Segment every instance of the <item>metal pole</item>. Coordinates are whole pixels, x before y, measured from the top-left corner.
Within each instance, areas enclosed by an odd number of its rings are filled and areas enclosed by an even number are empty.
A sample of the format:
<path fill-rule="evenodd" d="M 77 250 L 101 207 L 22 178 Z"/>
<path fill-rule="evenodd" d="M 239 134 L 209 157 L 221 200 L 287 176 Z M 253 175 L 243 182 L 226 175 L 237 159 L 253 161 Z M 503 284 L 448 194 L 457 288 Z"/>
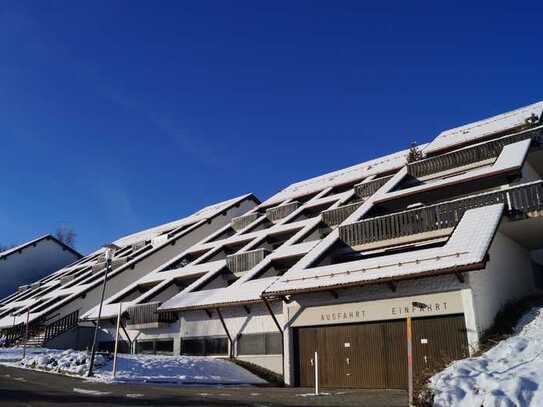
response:
<path fill-rule="evenodd" d="M 408 402 L 409 407 L 413 406 L 413 365 L 412 342 L 412 323 L 411 316 L 407 316 L 406 321 L 406 329 L 407 351 L 408 378 Z"/>
<path fill-rule="evenodd" d="M 319 374 L 318 357 L 318 353 L 316 350 L 314 354 L 315 366 L 315 370 L 314 368 L 315 374 L 315 395 L 319 396 Z"/>
<path fill-rule="evenodd" d="M 117 364 L 117 360 L 118 346 L 120 331 L 120 323 L 122 311 L 122 303 L 119 303 L 119 307 L 117 319 L 116 332 L 115 344 L 114 351 L 114 355 L 113 366 L 112 377 L 115 378 L 116 374 Z"/>
<path fill-rule="evenodd" d="M 110 271 L 111 263 L 111 259 L 107 258 L 106 261 L 106 267 L 103 282 L 101 295 L 101 299 L 99 305 L 98 315 L 98 319 L 96 324 L 95 329 L 91 351 L 91 354 L 89 366 L 89 370 L 87 376 L 92 378 L 93 374 L 94 361 L 96 350 L 96 344 L 97 336 L 99 329 L 102 307 L 104 299 L 108 273 Z"/>
<path fill-rule="evenodd" d="M 26 346 L 28 339 L 29 326 L 29 322 L 30 306 L 29 307 L 27 311 L 26 321 L 25 338 L 23 345 L 23 354 L 22 358 L 24 359 L 26 355 Z"/>

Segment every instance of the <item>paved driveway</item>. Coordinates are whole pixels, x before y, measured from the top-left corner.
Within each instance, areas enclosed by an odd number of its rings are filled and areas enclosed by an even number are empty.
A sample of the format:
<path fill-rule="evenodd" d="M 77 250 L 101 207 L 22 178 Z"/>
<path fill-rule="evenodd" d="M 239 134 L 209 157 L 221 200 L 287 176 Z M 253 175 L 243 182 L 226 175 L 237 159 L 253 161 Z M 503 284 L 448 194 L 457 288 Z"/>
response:
<path fill-rule="evenodd" d="M 0 403 L 1 407 L 37 406 L 41 407 L 66 406 L 133 406 L 237 406 L 266 407 L 299 406 L 382 407 L 402 407 L 407 405 L 406 393 L 401 391 L 333 390 L 322 390 L 328 394 L 317 397 L 311 394 L 311 389 L 291 388 L 223 386 L 219 387 L 136 385 L 94 383 L 80 379 L 15 368 L 0 366 Z"/>

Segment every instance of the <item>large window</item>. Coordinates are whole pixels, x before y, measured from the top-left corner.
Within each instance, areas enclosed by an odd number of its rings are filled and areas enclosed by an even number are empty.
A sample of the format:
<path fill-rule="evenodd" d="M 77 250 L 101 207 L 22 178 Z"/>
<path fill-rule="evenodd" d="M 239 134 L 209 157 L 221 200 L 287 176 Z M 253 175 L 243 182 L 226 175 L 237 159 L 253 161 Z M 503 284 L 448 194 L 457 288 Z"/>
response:
<path fill-rule="evenodd" d="M 158 339 L 154 340 L 142 340 L 136 342 L 136 353 L 141 354 L 156 354 L 173 355 L 173 339 Z"/>
<path fill-rule="evenodd" d="M 239 336 L 237 343 L 239 355 L 273 355 L 282 353 L 282 341 L 281 334 L 277 332 L 272 333 L 256 334 L 244 334 Z"/>
<path fill-rule="evenodd" d="M 227 355 L 228 351 L 228 342 L 226 337 L 198 337 L 196 338 L 185 338 L 181 339 L 181 354 L 186 355 L 200 356 L 223 355 Z"/>

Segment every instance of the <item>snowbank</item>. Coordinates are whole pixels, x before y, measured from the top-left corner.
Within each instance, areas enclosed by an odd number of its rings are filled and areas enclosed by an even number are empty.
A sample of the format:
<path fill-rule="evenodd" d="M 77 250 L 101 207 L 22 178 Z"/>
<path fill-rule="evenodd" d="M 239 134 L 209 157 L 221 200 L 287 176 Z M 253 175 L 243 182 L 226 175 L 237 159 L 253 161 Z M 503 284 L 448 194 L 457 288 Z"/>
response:
<path fill-rule="evenodd" d="M 501 342 L 493 348 L 479 357 L 465 359 L 455 362 L 443 371 L 432 377 L 430 387 L 435 396 L 434 401 L 434 407 L 454 406 L 463 407 L 471 406 L 505 407 L 543 406 L 543 308 L 534 308 L 523 317 L 515 329 L 516 335 Z"/>
<path fill-rule="evenodd" d="M 229 361 L 206 357 L 172 356 L 138 355 L 129 355 L 123 354 L 118 356 L 117 373 L 115 381 L 111 378 L 112 360 L 99 354 L 95 360 L 95 377 L 91 379 L 104 382 L 155 383 L 180 384 L 263 384 L 267 382 Z M 0 361 L 16 366 L 58 373 L 84 376 L 88 370 L 88 358 L 87 353 L 73 350 L 27 349 L 27 357 L 21 360 L 22 354 L 22 348 L 0 349 Z"/>

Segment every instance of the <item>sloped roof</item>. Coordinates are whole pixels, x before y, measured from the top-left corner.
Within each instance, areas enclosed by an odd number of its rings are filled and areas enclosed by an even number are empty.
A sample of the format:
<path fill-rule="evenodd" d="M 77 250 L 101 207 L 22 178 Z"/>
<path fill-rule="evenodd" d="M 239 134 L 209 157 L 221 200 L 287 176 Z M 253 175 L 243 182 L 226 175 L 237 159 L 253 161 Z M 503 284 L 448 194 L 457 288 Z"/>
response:
<path fill-rule="evenodd" d="M 252 194 L 246 194 L 244 195 L 227 200 L 203 208 L 187 217 L 167 223 L 128 235 L 114 241 L 114 243 L 120 246 L 124 246 L 145 240 L 149 240 L 157 236 L 166 231 L 195 223 L 201 220 L 210 218 L 214 216 L 218 213 L 243 200 L 251 197 L 255 200 L 258 201 L 256 197 Z"/>
<path fill-rule="evenodd" d="M 513 129 L 526 124 L 526 120 L 533 114 L 540 118 L 543 112 L 543 100 L 542 101 L 505 113 L 454 128 L 441 132 L 435 139 L 424 148 L 424 154 L 432 153 L 478 140 L 490 135 Z"/>
<path fill-rule="evenodd" d="M 264 202 L 263 205 L 269 205 L 281 202 L 286 199 L 294 199 L 301 196 L 320 191 L 326 188 L 347 183 L 371 176 L 401 168 L 406 164 L 406 158 L 409 150 L 403 150 L 398 152 L 371 160 L 346 168 L 292 184 Z M 421 149 L 425 148 L 426 144 L 418 146 Z"/>
<path fill-rule="evenodd" d="M 387 254 L 352 262 L 305 269 L 292 269 L 279 278 L 263 292 L 265 296 L 282 295 L 306 291 L 314 291 L 386 281 L 397 280 L 419 276 L 468 269 L 472 266 L 480 267 L 484 264 L 486 255 L 495 234 L 503 212 L 503 203 L 490 206 L 468 210 L 446 244 L 441 247 L 422 249 L 410 252 L 394 254 Z"/>
<path fill-rule="evenodd" d="M 180 293 L 164 303 L 159 309 L 162 310 L 176 310 L 207 309 L 227 305 L 231 306 L 259 302 L 261 301 L 261 293 L 278 278 L 276 277 L 267 277 L 244 282 L 245 283 L 239 285 L 222 288 L 207 290 L 184 293 Z"/>
<path fill-rule="evenodd" d="M 0 253 L 0 259 L 5 258 L 13 254 L 21 251 L 28 247 L 38 243 L 44 240 L 51 240 L 58 244 L 62 248 L 70 251 L 75 255 L 80 258 L 83 256 L 76 250 L 57 239 L 56 237 L 51 234 L 46 234 L 39 237 L 24 243 L 1 252 Z"/>

